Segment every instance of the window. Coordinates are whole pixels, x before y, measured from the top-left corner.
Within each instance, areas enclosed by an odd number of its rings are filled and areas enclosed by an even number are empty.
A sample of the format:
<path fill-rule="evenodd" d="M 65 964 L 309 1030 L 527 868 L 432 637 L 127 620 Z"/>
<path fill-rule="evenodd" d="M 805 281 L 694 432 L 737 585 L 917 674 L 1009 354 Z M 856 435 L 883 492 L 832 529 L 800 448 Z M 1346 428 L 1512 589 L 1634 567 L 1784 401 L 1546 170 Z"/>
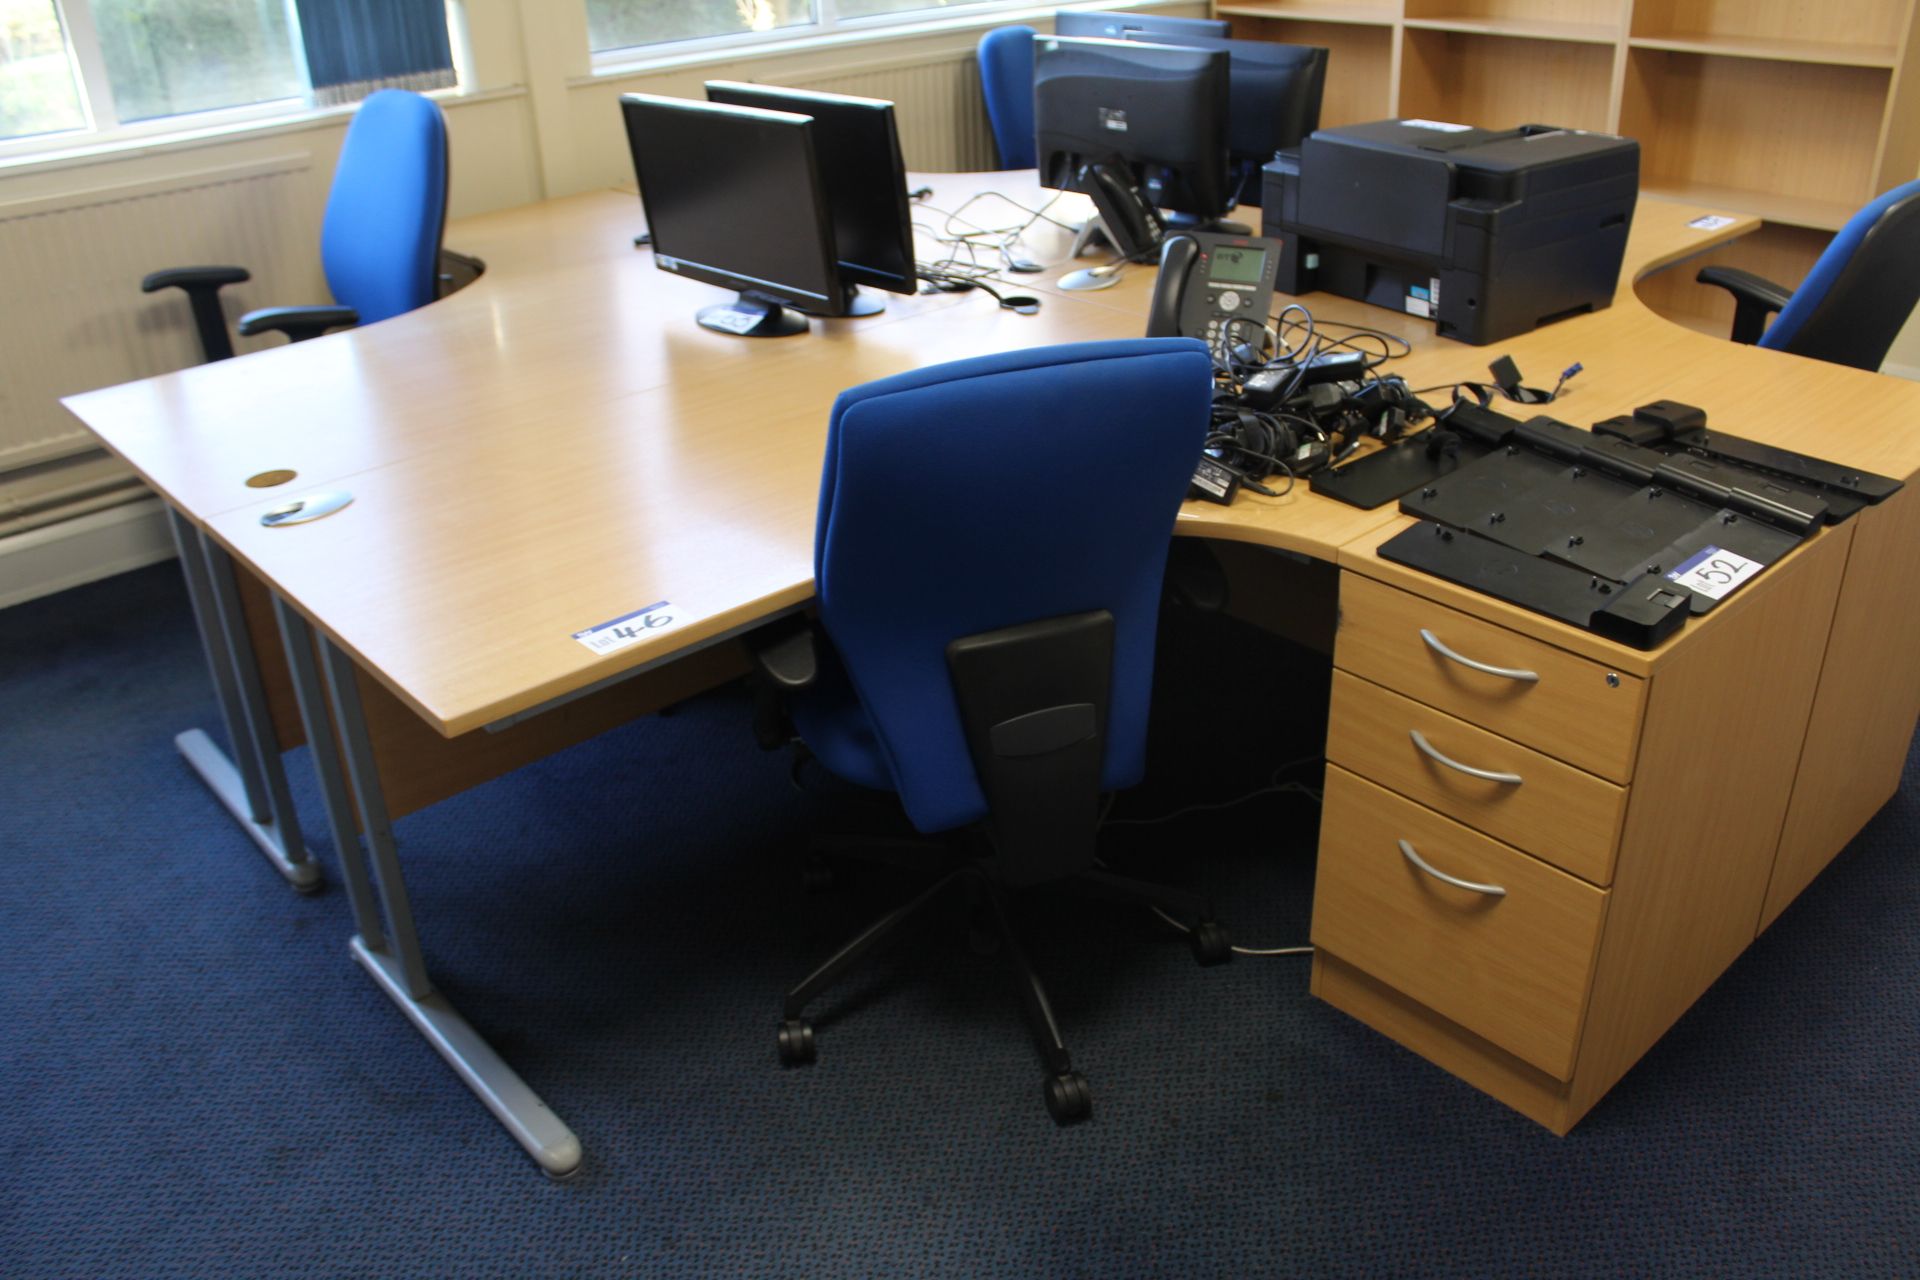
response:
<path fill-rule="evenodd" d="M 689 40 L 751 41 L 755 36 L 827 32 L 842 23 L 892 16 L 928 16 L 942 10 L 990 10 L 1032 0 L 586 0 L 591 48 L 596 55 Z"/>
<path fill-rule="evenodd" d="M 0 0 L 0 141 L 32 135 L 83 129 L 87 123 L 60 18 L 52 0 Z"/>
<path fill-rule="evenodd" d="M 35 150 L 123 132 L 151 132 L 158 123 L 211 112 L 207 122 L 357 99 L 380 87 L 437 88 L 454 84 L 444 0 L 138 0 L 0 0 L 0 148 Z"/>
<path fill-rule="evenodd" d="M 115 118 L 122 123 L 300 97 L 306 89 L 296 57 L 288 7 L 283 0 L 90 0 L 90 14 L 105 69 Z"/>

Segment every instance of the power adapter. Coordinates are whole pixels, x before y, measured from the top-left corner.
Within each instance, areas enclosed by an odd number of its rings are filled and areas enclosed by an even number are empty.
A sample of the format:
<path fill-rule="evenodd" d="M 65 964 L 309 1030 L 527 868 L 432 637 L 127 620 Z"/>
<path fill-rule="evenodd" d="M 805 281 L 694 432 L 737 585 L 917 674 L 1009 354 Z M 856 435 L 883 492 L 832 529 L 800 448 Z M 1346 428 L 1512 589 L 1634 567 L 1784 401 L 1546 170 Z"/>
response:
<path fill-rule="evenodd" d="M 1189 491 L 1188 497 L 1226 505 L 1232 502 L 1242 484 L 1242 478 L 1236 471 L 1211 456 L 1202 455 L 1196 467 Z"/>
<path fill-rule="evenodd" d="M 1242 384 L 1242 399 L 1249 407 L 1266 408 L 1282 395 L 1316 388 L 1322 384 L 1360 381 L 1368 370 L 1368 357 L 1361 352 L 1329 352 L 1315 356 L 1303 366 L 1288 362 L 1278 362 L 1248 376 Z"/>

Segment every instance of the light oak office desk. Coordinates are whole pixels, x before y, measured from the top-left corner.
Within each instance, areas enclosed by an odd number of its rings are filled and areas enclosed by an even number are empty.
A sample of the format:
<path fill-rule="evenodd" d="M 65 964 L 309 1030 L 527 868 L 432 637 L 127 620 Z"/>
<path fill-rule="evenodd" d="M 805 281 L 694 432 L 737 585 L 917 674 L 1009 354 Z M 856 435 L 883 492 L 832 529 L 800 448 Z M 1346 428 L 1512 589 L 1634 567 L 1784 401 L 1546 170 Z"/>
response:
<path fill-rule="evenodd" d="M 192 756 L 293 880 L 313 878 L 278 771 L 278 749 L 310 735 L 340 748 L 315 752 L 337 848 L 365 832 L 372 867 L 344 858 L 360 961 L 549 1173 L 576 1167 L 579 1143 L 432 988 L 415 940 L 388 821 L 578 738 L 735 676 L 743 666 L 728 638 L 809 601 L 813 514 L 828 408 L 840 388 L 920 365 L 1029 345 L 1138 335 L 1152 271 L 1095 294 L 1049 293 L 1038 317 L 1002 312 L 980 293 L 890 299 L 882 316 L 820 323 L 804 338 L 752 343 L 698 330 L 691 316 L 715 291 L 661 272 L 628 244 L 640 218 L 630 193 L 567 198 L 457 223 L 448 242 L 490 263 L 480 283 L 424 310 L 362 330 L 70 399 L 70 407 L 171 502 L 237 756 L 231 777 L 203 739 Z M 1574 1124 L 1893 792 L 1920 704 L 1920 499 L 1909 491 L 1820 536 L 1661 649 L 1642 654 L 1385 563 L 1372 548 L 1407 522 L 1390 507 L 1362 513 L 1301 489 L 1282 499 L 1187 507 L 1176 531 L 1296 553 L 1339 568 L 1341 621 L 1315 926 L 1314 991 L 1558 1132 Z M 1920 471 L 1920 386 L 1722 343 L 1655 318 L 1624 284 L 1614 307 L 1484 350 L 1436 340 L 1421 322 L 1324 296 L 1306 299 L 1318 316 L 1390 327 L 1416 344 L 1396 368 L 1418 386 L 1476 376 L 1503 350 L 1537 379 L 1580 360 L 1588 369 L 1553 411 L 1582 424 L 1664 396 L 1706 406 L 1716 427 L 1908 480 Z M 1626 280 L 1752 227 L 1689 228 L 1694 210 L 1648 202 L 1637 215 Z M 608 656 L 593 655 L 572 634 L 660 601 L 671 622 Z M 346 488 L 353 505 L 313 524 L 268 530 L 258 518 L 289 495 Z M 937 208 L 987 189 L 1038 202 L 1030 174 L 931 175 Z M 1476 661 L 1538 673 L 1526 684 L 1465 669 L 1422 645 L 1422 628 Z M 1402 839 L 1456 878 L 1508 889 L 1498 900 L 1429 879 L 1400 854 Z M 1415 754 L 1412 729 L 1444 755 L 1524 781 L 1488 784 Z M 1059 258 L 1065 238 L 1049 227 L 1029 236 L 1034 257 Z M 265 491 L 246 480 L 286 469 L 298 477 Z"/>

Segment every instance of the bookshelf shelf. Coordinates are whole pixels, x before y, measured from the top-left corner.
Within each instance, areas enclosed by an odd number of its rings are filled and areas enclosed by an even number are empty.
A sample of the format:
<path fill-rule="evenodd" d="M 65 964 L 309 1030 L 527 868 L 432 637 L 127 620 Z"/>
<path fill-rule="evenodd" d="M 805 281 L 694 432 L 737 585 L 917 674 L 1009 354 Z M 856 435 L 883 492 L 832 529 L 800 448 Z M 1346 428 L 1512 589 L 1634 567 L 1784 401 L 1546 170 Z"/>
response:
<path fill-rule="evenodd" d="M 1241 37 L 1323 45 L 1331 50 L 1323 124 L 1415 116 L 1495 128 L 1534 122 L 1619 133 L 1641 142 L 1643 194 L 1760 216 L 1767 225 L 1746 253 L 1784 286 L 1798 283 L 1833 233 L 1867 200 L 1920 174 L 1920 0 L 1740 0 L 1355 0 L 1347 4 L 1305 0 L 1245 0 L 1213 7 Z M 1721 316 L 1676 299 L 1695 290 L 1688 277 L 1652 290 L 1696 322 L 1718 326 Z"/>

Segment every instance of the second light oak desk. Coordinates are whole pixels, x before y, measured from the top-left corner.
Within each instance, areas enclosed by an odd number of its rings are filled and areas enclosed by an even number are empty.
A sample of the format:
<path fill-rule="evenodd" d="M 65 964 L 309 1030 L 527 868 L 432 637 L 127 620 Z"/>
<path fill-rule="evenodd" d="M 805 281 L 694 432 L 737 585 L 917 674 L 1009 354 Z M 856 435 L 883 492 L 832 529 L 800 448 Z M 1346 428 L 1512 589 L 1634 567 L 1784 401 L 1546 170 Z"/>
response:
<path fill-rule="evenodd" d="M 576 1165 L 578 1143 L 433 991 L 415 942 L 386 819 L 740 670 L 725 638 L 809 600 L 812 521 L 828 406 L 842 387 L 920 365 L 1031 344 L 1138 335 L 1151 279 L 1145 268 L 1102 294 L 1052 296 L 1037 318 L 1002 312 L 978 294 L 892 300 L 881 317 L 821 323 L 805 338 L 753 344 L 695 329 L 690 317 L 713 290 L 664 274 L 627 245 L 639 215 L 631 194 L 564 199 L 456 224 L 448 241 L 489 261 L 488 275 L 457 296 L 379 326 L 77 398 L 70 405 L 217 549 L 281 600 L 281 636 L 261 593 L 247 615 L 266 674 L 271 739 L 339 735 L 354 778 L 330 789 L 337 845 L 365 827 L 375 872 L 356 892 L 357 957 L 548 1170 Z M 1292 551 L 1339 566 L 1342 619 L 1316 918 L 1314 991 L 1559 1132 L 1574 1124 L 1892 792 L 1920 704 L 1920 502 L 1909 492 L 1826 533 L 1658 651 L 1641 654 L 1386 564 L 1371 549 L 1405 522 L 1389 508 L 1361 513 L 1300 490 L 1282 500 L 1187 508 L 1177 531 Z M 1560 413 L 1585 422 L 1664 396 L 1707 406 L 1717 427 L 1905 479 L 1920 473 L 1920 386 L 1723 343 L 1667 324 L 1638 304 L 1630 279 L 1745 229 L 1693 230 L 1689 211 L 1649 202 L 1641 208 L 1616 306 L 1501 345 L 1531 372 L 1588 366 Z M 1416 727 L 1450 755 L 1522 753 L 1523 795 L 1550 801 L 1533 816 L 1411 759 L 1373 770 Z M 1416 320 L 1315 296 L 1315 314 L 1398 328 L 1416 347 L 1397 367 L 1418 386 L 1475 376 L 1494 352 L 1436 341 Z M 572 634 L 661 600 L 672 622 L 617 654 L 590 654 Z M 354 504 L 312 525 L 266 530 L 258 519 L 285 491 L 348 488 Z M 1419 645 L 1423 627 L 1484 663 L 1539 671 L 1527 692 L 1490 684 Z M 937 206 L 989 188 L 1037 202 L 1030 175 L 932 175 Z M 1497 904 L 1425 878 L 1398 853 L 1403 839 L 1460 878 L 1509 888 Z M 283 642 L 307 696 L 297 711 L 276 654 Z M 245 479 L 280 468 L 299 476 L 264 495 Z M 321 697 L 309 627 L 331 680 L 331 716 Z M 1046 261 L 1065 240 L 1036 231 L 1029 250 Z"/>

